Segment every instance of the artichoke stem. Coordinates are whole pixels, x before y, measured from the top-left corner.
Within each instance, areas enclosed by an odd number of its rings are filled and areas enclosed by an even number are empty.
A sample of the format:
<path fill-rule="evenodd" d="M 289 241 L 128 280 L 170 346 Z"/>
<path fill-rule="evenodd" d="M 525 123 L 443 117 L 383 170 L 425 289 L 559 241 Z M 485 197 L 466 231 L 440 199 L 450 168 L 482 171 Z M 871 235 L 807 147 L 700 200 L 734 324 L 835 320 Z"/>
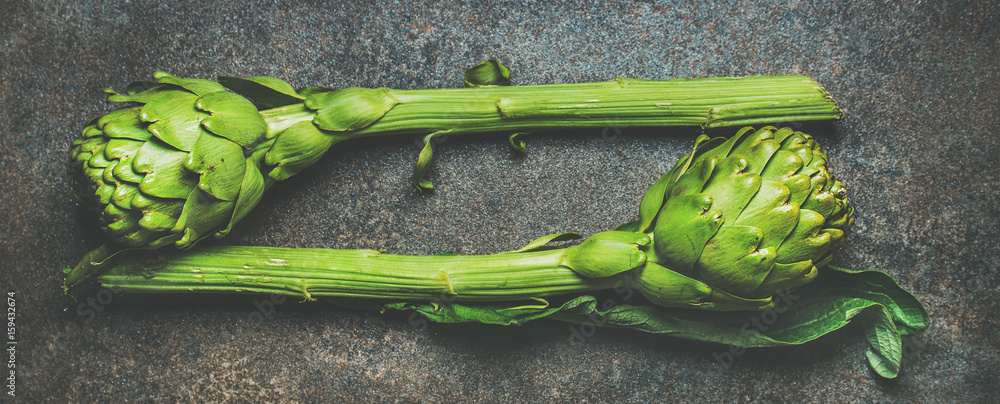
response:
<path fill-rule="evenodd" d="M 68 293 L 72 289 L 88 279 L 105 271 L 107 267 L 115 264 L 125 250 L 122 246 L 110 243 L 105 243 L 99 247 L 85 254 L 83 258 L 72 268 L 63 269 L 66 276 L 63 287 L 64 293 Z"/>
<path fill-rule="evenodd" d="M 312 300 L 321 297 L 342 297 L 418 301 L 455 301 L 478 302 L 514 301 L 612 288 L 618 277 L 587 279 L 561 264 L 566 249 L 476 256 L 408 256 L 385 254 L 375 250 L 298 249 L 258 247 L 208 247 L 194 252 L 168 251 L 158 253 L 170 255 L 149 261 L 130 257 L 122 259 L 117 265 L 100 275 L 99 280 L 105 286 L 131 292 L 197 292 L 272 293 Z"/>
<path fill-rule="evenodd" d="M 377 136 L 391 134 L 424 134 L 445 131 L 450 135 L 483 133 L 533 131 L 548 129 L 620 127 L 685 126 L 718 127 L 782 122 L 839 119 L 844 115 L 829 95 L 817 82 L 805 76 L 788 75 L 732 78 L 675 79 L 667 80 L 619 79 L 610 82 L 408 90 L 351 88 L 311 96 L 304 102 L 261 111 L 272 136 L 299 122 L 313 120 L 320 128 L 348 138 Z M 366 102 L 353 102 L 363 96 Z"/>

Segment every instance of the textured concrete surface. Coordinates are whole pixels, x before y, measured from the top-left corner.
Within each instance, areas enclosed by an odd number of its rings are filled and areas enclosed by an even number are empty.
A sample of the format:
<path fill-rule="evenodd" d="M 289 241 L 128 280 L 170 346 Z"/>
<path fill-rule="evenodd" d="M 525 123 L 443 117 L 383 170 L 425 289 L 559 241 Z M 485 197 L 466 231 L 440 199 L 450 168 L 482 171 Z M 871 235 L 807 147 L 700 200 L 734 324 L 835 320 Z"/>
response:
<path fill-rule="evenodd" d="M 145 1 L 104 2 L 0 1 L 0 218 L 0 286 L 18 298 L 17 395 L 26 402 L 325 401 L 333 399 L 415 402 L 682 401 L 985 402 L 1000 396 L 1000 299 L 1000 183 L 997 172 L 1000 118 L 1000 9 L 995 2 L 931 1 L 903 4 L 742 1 L 703 6 L 690 2 L 588 2 L 574 5 L 500 3 L 330 4 L 323 2 L 193 2 L 178 6 Z M 897 380 L 880 380 L 866 367 L 862 329 L 853 326 L 801 347 L 751 350 L 726 368 L 712 358 L 723 346 L 603 329 L 581 344 L 571 345 L 568 326 L 550 321 L 509 328 L 469 325 L 417 327 L 407 316 L 353 311 L 320 304 L 268 303 L 265 298 L 202 296 L 118 296 L 91 286 L 79 295 L 96 303 L 80 310 L 60 292 L 63 268 L 103 241 L 88 213 L 72 199 L 64 165 L 68 145 L 86 119 L 111 110 L 99 89 L 148 78 L 154 70 L 208 79 L 218 74 L 278 76 L 296 85 L 423 87 L 460 86 L 464 69 L 485 58 L 498 58 L 510 67 L 518 84 L 607 80 L 619 76 L 657 78 L 803 73 L 823 83 L 850 115 L 837 125 L 810 128 L 828 149 L 836 175 L 849 187 L 858 213 L 857 224 L 837 262 L 845 267 L 885 270 L 925 303 L 933 320 L 928 332 L 905 340 L 903 371 Z M 630 219 L 645 188 L 691 146 L 693 131 L 644 132 L 626 129 L 616 137 L 587 132 L 532 137 L 524 156 L 509 151 L 502 136 L 449 140 L 439 147 L 430 177 L 439 187 L 431 196 L 416 195 L 406 182 L 419 150 L 410 137 L 346 144 L 303 175 L 278 186 L 223 243 L 287 246 L 378 248 L 400 253 L 492 253 L 514 248 L 540 235 L 572 229 L 589 235 Z"/>

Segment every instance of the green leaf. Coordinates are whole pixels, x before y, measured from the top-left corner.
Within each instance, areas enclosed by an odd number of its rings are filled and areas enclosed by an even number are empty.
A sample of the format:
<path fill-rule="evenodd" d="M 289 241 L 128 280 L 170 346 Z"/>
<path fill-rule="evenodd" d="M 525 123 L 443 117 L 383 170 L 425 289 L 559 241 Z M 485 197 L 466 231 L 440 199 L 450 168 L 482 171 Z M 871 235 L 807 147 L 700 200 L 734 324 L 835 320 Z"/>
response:
<path fill-rule="evenodd" d="M 139 118 L 140 108 L 135 107 L 113 111 L 104 116 L 100 117 L 97 122 L 98 127 L 109 137 L 123 139 L 131 139 L 139 141 L 145 141 L 149 139 L 151 135 L 146 129 L 146 125 Z"/>
<path fill-rule="evenodd" d="M 509 146 L 514 150 L 519 152 L 523 152 L 526 148 L 526 144 L 521 138 L 526 135 L 531 134 L 526 132 L 517 132 L 509 135 L 508 140 Z"/>
<path fill-rule="evenodd" d="M 225 228 L 232 218 L 236 202 L 219 200 L 200 190 L 192 191 L 184 205 L 182 213 L 175 225 L 171 230 L 172 233 L 183 233 L 182 237 L 176 243 L 177 248 L 184 249 L 192 247 L 196 242 L 210 234 Z"/>
<path fill-rule="evenodd" d="M 158 93 L 150 97 L 147 103 L 140 110 L 139 118 L 144 122 L 149 123 L 147 130 L 162 141 L 179 150 L 190 151 L 199 137 L 202 133 L 201 121 L 210 115 L 195 108 L 195 103 L 199 97 L 192 93 L 181 91 L 171 91 Z"/>
<path fill-rule="evenodd" d="M 316 126 L 323 130 L 336 132 L 360 130 L 374 123 L 380 119 L 399 102 L 383 88 L 373 89 L 356 87 L 352 87 L 330 92 L 313 94 L 305 98 L 304 104 L 308 108 L 314 110 L 317 114 L 313 121 Z"/>
<path fill-rule="evenodd" d="M 424 146 L 418 156 L 418 160 L 411 176 L 411 184 L 420 192 L 433 190 L 434 186 L 430 181 L 425 178 L 426 173 L 429 171 L 431 163 L 433 159 L 433 138 L 437 136 L 445 134 L 444 132 L 436 132 L 423 137 Z"/>
<path fill-rule="evenodd" d="M 265 185 L 263 176 L 254 162 L 252 157 L 246 159 L 246 171 L 235 207 L 232 219 L 225 229 L 220 232 L 223 235 L 228 234 L 234 224 L 247 215 L 257 204 L 264 193 Z"/>
<path fill-rule="evenodd" d="M 316 94 L 336 91 L 336 89 L 332 88 L 317 86 L 308 86 L 297 89 L 297 93 L 302 97 L 308 97 L 311 95 Z"/>
<path fill-rule="evenodd" d="M 552 242 L 574 240 L 582 238 L 581 234 L 574 232 L 565 232 L 561 233 L 556 233 L 540 237 L 534 240 L 517 250 L 509 251 L 513 253 L 531 251 L 540 249 Z"/>
<path fill-rule="evenodd" d="M 580 244 L 567 248 L 562 264 L 572 269 L 578 274 L 587 278 L 601 278 L 615 275 L 630 270 L 646 263 L 646 255 L 639 247 L 647 245 L 651 242 L 650 237 L 644 233 L 613 231 L 595 233 Z"/>
<path fill-rule="evenodd" d="M 220 200 L 233 201 L 237 200 L 246 170 L 246 161 L 241 146 L 227 139 L 210 134 L 199 137 L 185 164 L 185 168 L 200 175 L 197 187 L 206 193 Z"/>
<path fill-rule="evenodd" d="M 430 303 L 424 304 L 392 303 L 384 305 L 382 310 L 410 310 L 418 312 L 432 321 L 443 323 L 457 323 L 476 322 L 486 324 L 509 325 L 521 325 L 528 321 L 546 317 L 559 312 L 583 315 L 587 313 L 592 313 L 596 310 L 595 299 L 591 296 L 580 296 L 560 306 L 543 308 L 522 306 L 516 303 L 471 305 L 451 303 Z"/>
<path fill-rule="evenodd" d="M 220 75 L 218 79 L 223 86 L 260 104 L 266 108 L 273 108 L 298 103 L 302 101 L 305 97 L 299 95 L 291 85 L 284 81 L 276 78 L 265 76 L 259 76 L 244 78 Z"/>
<path fill-rule="evenodd" d="M 143 179 L 139 186 L 141 191 L 146 194 L 162 198 L 174 198 L 185 199 L 189 196 L 191 188 L 197 185 L 198 177 L 185 169 L 183 164 L 188 158 L 187 152 L 177 150 L 157 140 L 151 139 L 140 148 L 133 160 L 133 171 L 144 174 Z"/>
<path fill-rule="evenodd" d="M 688 308 L 693 308 L 701 310 L 726 311 L 749 310 L 764 310 L 774 307 L 774 300 L 769 296 L 765 298 L 751 299 L 739 297 L 699 280 L 654 263 L 650 262 L 634 273 L 632 282 L 649 301 L 663 307 Z"/>
<path fill-rule="evenodd" d="M 156 232 L 167 231 L 171 229 L 177 222 L 177 217 L 172 216 L 156 211 L 147 211 L 143 213 L 142 219 L 140 219 L 139 224 L 143 229 Z"/>
<path fill-rule="evenodd" d="M 74 287 L 93 276 L 99 275 L 104 272 L 120 258 L 122 257 L 124 250 L 119 246 L 107 243 L 85 254 L 79 262 L 72 268 L 66 268 L 62 271 L 67 275 L 64 281 L 63 290 L 67 292 Z"/>
<path fill-rule="evenodd" d="M 476 322 L 490 324 L 519 324 L 541 318 L 630 329 L 688 339 L 727 344 L 745 348 L 796 345 L 806 343 L 843 327 L 856 317 L 862 322 L 871 347 L 867 354 L 871 366 L 881 377 L 892 378 L 898 376 L 902 353 L 900 336 L 926 329 L 930 320 L 922 304 L 887 275 L 877 271 L 853 271 L 829 266 L 815 281 L 796 290 L 777 295 L 778 304 L 774 308 L 758 312 L 720 312 L 684 309 L 670 309 L 646 305 L 621 304 L 606 310 L 598 310 L 598 300 L 592 296 L 579 296 L 557 307 L 527 307 L 514 304 L 469 304 L 451 303 L 419 304 L 397 303 L 386 305 L 382 309 L 413 310 L 436 322 L 449 323 Z"/>
<path fill-rule="evenodd" d="M 126 87 L 125 92 L 128 95 L 133 95 L 151 89 L 159 84 L 154 81 L 149 81 L 145 80 L 143 81 L 137 81 L 129 83 Z"/>
<path fill-rule="evenodd" d="M 655 222 L 663 205 L 668 198 L 670 194 L 678 194 L 672 190 L 676 187 L 676 182 L 680 180 L 689 169 L 692 161 L 698 154 L 699 150 L 704 150 L 704 145 L 710 146 L 716 142 L 701 134 L 697 139 L 691 154 L 682 158 L 675 165 L 669 172 L 659 178 L 644 195 L 640 204 L 640 216 L 638 227 L 634 229 L 635 231 L 644 232 Z M 708 170 L 709 174 L 714 167 L 714 163 L 709 163 Z"/>
<path fill-rule="evenodd" d="M 639 211 L 640 218 L 632 229 L 636 231 L 643 232 L 647 230 L 653 223 L 656 219 L 665 200 L 665 192 L 675 179 L 679 170 L 676 166 L 671 172 L 660 177 L 647 191 L 644 195 L 641 201 Z"/>
<path fill-rule="evenodd" d="M 884 307 L 880 310 L 869 310 L 865 311 L 862 318 L 868 325 L 866 329 L 866 337 L 871 347 L 866 353 L 870 366 L 879 374 L 889 378 L 894 378 L 900 372 L 902 351 L 902 343 L 900 334 L 892 321 L 890 313 L 889 314 Z"/>
<path fill-rule="evenodd" d="M 318 161 L 330 148 L 330 147 L 344 138 L 341 136 L 319 130 L 312 122 L 302 121 L 291 126 L 280 133 L 265 158 L 265 163 L 270 166 L 277 166 L 267 175 L 275 180 L 281 181 L 309 167 Z"/>
<path fill-rule="evenodd" d="M 502 64 L 498 61 L 494 60 L 487 60 L 477 64 L 466 71 L 464 80 L 467 87 L 496 86 L 507 86 L 511 85 L 510 76 L 510 71 Z"/>
<path fill-rule="evenodd" d="M 616 231 L 640 232 L 641 222 L 640 220 L 634 220 L 621 224 L 613 229 Z"/>
<path fill-rule="evenodd" d="M 178 78 L 168 73 L 161 71 L 156 71 L 154 76 L 159 84 L 172 84 L 178 86 L 199 96 L 205 95 L 213 92 L 224 91 L 224 87 L 215 81 L 203 79 L 196 79 Z"/>
<path fill-rule="evenodd" d="M 719 230 L 723 222 L 716 212 L 710 209 L 713 201 L 710 195 L 698 193 L 678 196 L 668 199 L 662 208 L 662 217 L 656 221 L 654 229 L 654 236 L 657 241 L 654 245 L 659 258 L 666 267 L 685 272 L 691 270 L 706 247 L 706 245 Z"/>
<path fill-rule="evenodd" d="M 199 98 L 196 102 L 196 108 L 211 113 L 210 117 L 205 118 L 200 122 L 203 128 L 221 137 L 231 140 L 247 150 L 253 149 L 256 145 L 265 140 L 268 127 L 266 122 L 261 118 L 257 109 L 250 101 L 238 95 L 227 92 L 214 92 Z"/>

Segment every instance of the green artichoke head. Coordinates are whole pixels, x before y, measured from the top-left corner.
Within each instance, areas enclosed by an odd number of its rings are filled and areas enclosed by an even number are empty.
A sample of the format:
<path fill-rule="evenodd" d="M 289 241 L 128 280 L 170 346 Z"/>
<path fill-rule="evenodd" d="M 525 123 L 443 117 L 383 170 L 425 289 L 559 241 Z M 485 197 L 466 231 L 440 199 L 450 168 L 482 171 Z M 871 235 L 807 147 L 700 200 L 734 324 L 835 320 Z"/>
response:
<path fill-rule="evenodd" d="M 185 249 L 210 234 L 222 236 L 259 201 L 266 185 L 261 169 L 263 159 L 272 143 L 267 136 L 267 127 L 254 104 L 245 98 L 227 91 L 218 83 L 210 80 L 180 79 L 159 71 L 155 76 L 158 81 L 133 83 L 123 95 L 111 92 L 110 101 L 135 103 L 130 107 L 120 109 L 89 121 L 72 145 L 70 162 L 79 199 L 91 202 L 100 211 L 99 220 L 102 229 L 113 241 L 132 247 L 157 247 L 172 244 Z"/>
<path fill-rule="evenodd" d="M 669 307 L 692 307 L 715 310 L 760 310 L 771 306 L 776 293 L 796 288 L 813 280 L 820 269 L 831 261 L 833 252 L 843 243 L 845 233 L 853 222 L 853 211 L 843 186 L 826 171 L 827 156 L 809 135 L 786 128 L 766 127 L 756 131 L 748 126 L 729 139 L 701 137 L 690 156 L 684 158 L 646 193 L 640 207 L 640 218 L 632 230 L 653 235 L 646 264 L 636 268 L 636 280 L 641 293 L 654 303 Z"/>
<path fill-rule="evenodd" d="M 156 82 L 133 82 L 122 95 L 109 89 L 109 101 L 133 104 L 89 121 L 71 147 L 70 162 L 78 197 L 98 208 L 101 228 L 118 245 L 137 248 L 157 248 L 172 244 L 179 248 L 188 248 L 209 235 L 223 236 L 256 206 L 266 188 L 311 166 L 335 144 L 380 118 L 396 103 L 383 89 L 350 88 L 338 90 L 314 87 L 297 90 L 282 80 L 264 76 L 245 78 L 220 76 L 219 81 L 178 78 L 163 72 L 156 72 Z"/>

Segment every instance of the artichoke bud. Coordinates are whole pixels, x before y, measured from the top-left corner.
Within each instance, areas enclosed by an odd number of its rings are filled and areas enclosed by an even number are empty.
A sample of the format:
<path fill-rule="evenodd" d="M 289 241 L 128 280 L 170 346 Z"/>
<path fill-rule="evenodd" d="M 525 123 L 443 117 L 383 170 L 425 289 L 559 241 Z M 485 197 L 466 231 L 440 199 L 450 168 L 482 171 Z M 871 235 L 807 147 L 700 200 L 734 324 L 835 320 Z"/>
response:
<path fill-rule="evenodd" d="M 374 123 L 380 119 L 399 102 L 391 96 L 385 88 L 368 88 L 352 87 L 333 91 L 313 94 L 305 98 L 304 103 L 305 107 L 316 112 L 316 117 L 312 120 L 319 129 L 332 132 L 344 132 L 360 130 Z"/>
<path fill-rule="evenodd" d="M 716 310 L 755 310 L 767 307 L 771 296 L 786 289 L 798 287 L 813 280 L 820 269 L 830 262 L 833 251 L 843 243 L 845 233 L 853 222 L 853 211 L 843 186 L 826 171 L 826 155 L 809 135 L 786 128 L 766 127 L 755 131 L 747 126 L 728 140 L 699 141 L 693 153 L 670 171 L 666 185 L 658 182 L 643 199 L 641 218 L 652 217 L 653 251 L 646 265 L 637 271 L 640 290 L 651 302 L 670 307 L 694 307 Z"/>
<path fill-rule="evenodd" d="M 383 88 L 372 89 L 351 87 L 339 90 L 314 89 L 301 99 L 304 107 L 316 114 L 312 120 L 298 122 L 280 132 L 265 157 L 264 163 L 268 166 L 275 167 L 266 174 L 271 180 L 280 181 L 290 177 L 313 165 L 336 143 L 348 138 L 347 132 L 353 132 L 366 128 L 380 119 L 399 102 Z M 263 79 L 278 80 L 264 77 Z M 284 91 L 291 91 L 290 87 Z"/>
<path fill-rule="evenodd" d="M 309 167 L 319 160 L 330 148 L 334 144 L 343 139 L 343 137 L 318 129 L 312 122 L 304 121 L 295 124 L 284 130 L 276 139 L 273 145 L 266 155 L 265 160 L 266 165 L 275 167 L 267 175 L 274 180 L 281 181 Z"/>
<path fill-rule="evenodd" d="M 466 71 L 464 80 L 466 87 L 495 86 L 507 86 L 511 85 L 510 72 L 503 64 L 495 60 L 487 60 L 477 64 Z"/>
<path fill-rule="evenodd" d="M 157 71 L 156 81 L 130 84 L 123 95 L 107 89 L 109 101 L 135 104 L 88 121 L 79 138 L 71 144 L 70 162 L 79 199 L 91 202 L 100 212 L 99 221 L 104 232 L 115 242 L 130 247 L 156 248 L 171 244 L 187 249 L 210 234 L 221 238 L 258 203 L 266 188 L 311 166 L 334 144 L 349 137 L 347 133 L 363 129 L 377 121 L 398 103 L 385 89 L 350 88 L 337 90 L 313 87 L 297 91 L 287 82 L 269 77 L 240 78 L 221 76 L 218 81 L 179 78 Z M 298 118 L 292 121 L 278 119 L 272 129 L 257 106 L 276 108 Z"/>
<path fill-rule="evenodd" d="M 91 203 L 101 212 L 98 219 L 103 231 L 114 241 L 130 247 L 155 248 L 171 244 L 184 249 L 211 234 L 223 236 L 242 215 L 259 201 L 265 185 L 260 170 L 263 159 L 253 157 L 257 151 L 271 146 L 267 136 L 267 125 L 252 102 L 245 98 L 229 92 L 220 84 L 209 80 L 182 79 L 157 71 L 155 83 L 131 84 L 124 94 L 112 93 L 108 101 L 136 103 L 88 122 L 79 139 L 72 143 L 70 158 L 78 198 Z"/>
<path fill-rule="evenodd" d="M 646 265 L 637 270 L 636 283 L 643 296 L 655 304 L 666 307 L 693 308 L 697 309 L 726 311 L 731 310 L 763 310 L 773 306 L 773 301 L 771 297 L 755 299 L 748 299 L 739 297 L 712 286 L 702 281 L 669 269 L 652 262 L 647 262 Z"/>
<path fill-rule="evenodd" d="M 651 242 L 650 237 L 643 233 L 620 231 L 605 231 L 593 235 L 580 244 L 568 248 L 563 260 L 563 265 L 572 269 L 582 276 L 589 278 L 607 277 L 639 267 L 646 262 L 646 254 L 641 248 Z"/>

